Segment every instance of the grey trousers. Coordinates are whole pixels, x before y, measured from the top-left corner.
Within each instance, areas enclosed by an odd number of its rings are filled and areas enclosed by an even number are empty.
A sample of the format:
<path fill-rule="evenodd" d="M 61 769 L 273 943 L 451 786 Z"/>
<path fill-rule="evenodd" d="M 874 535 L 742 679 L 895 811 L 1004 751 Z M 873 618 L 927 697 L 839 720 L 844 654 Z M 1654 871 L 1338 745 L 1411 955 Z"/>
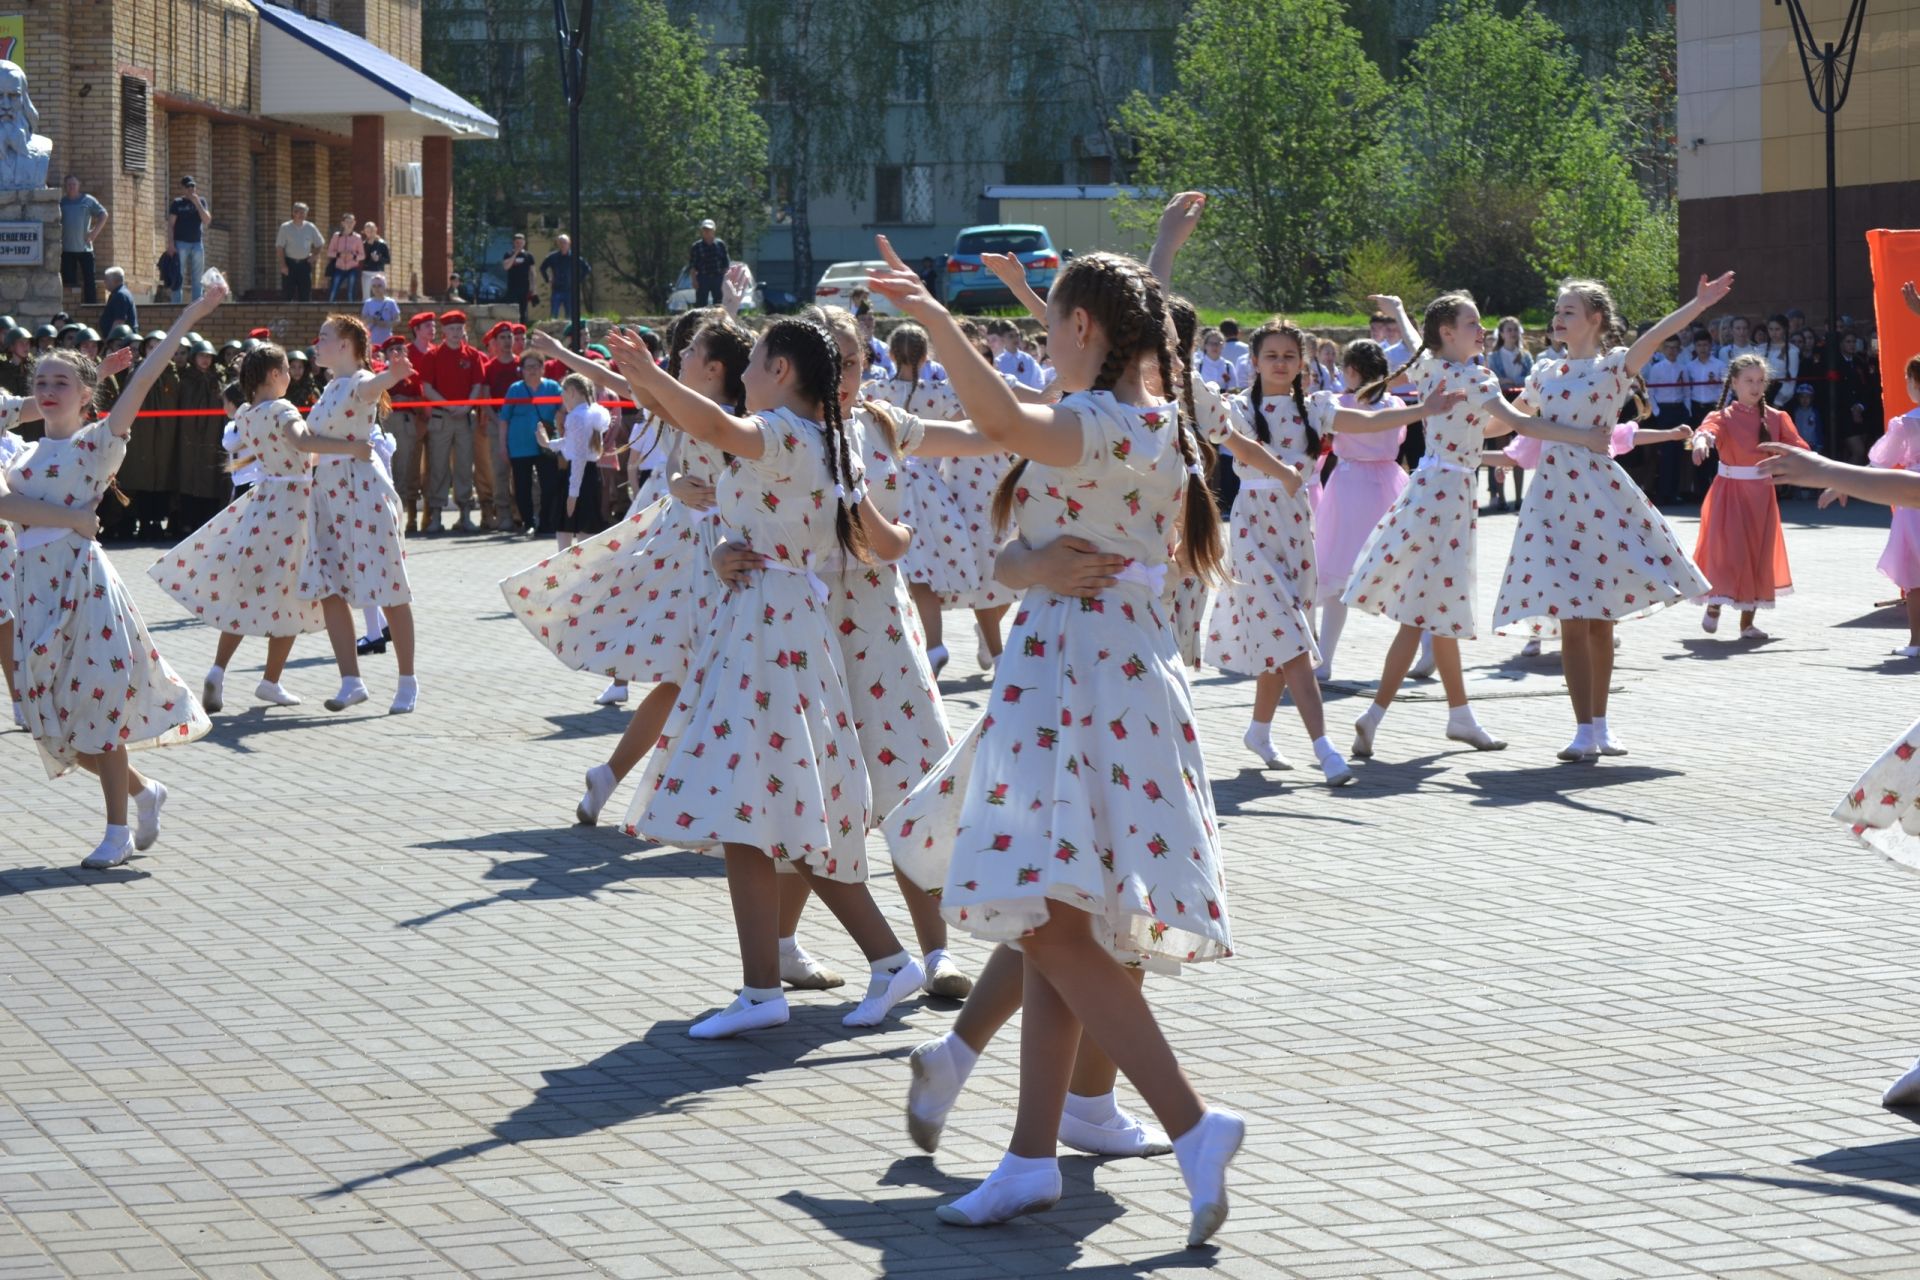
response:
<path fill-rule="evenodd" d="M 428 485 L 425 496 L 427 510 L 434 511 L 445 509 L 450 488 L 454 503 L 464 515 L 472 510 L 474 498 L 473 454 L 473 429 L 470 409 L 431 410 L 428 429 Z"/>

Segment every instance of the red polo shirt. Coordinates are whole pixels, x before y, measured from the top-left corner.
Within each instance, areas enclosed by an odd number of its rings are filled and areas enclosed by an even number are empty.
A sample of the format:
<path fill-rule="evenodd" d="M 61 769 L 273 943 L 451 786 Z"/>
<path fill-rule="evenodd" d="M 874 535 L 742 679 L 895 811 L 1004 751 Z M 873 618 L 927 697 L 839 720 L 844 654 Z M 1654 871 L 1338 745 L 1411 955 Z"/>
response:
<path fill-rule="evenodd" d="M 463 342 L 458 348 L 442 344 L 435 347 L 426 359 L 425 379 L 434 385 L 444 398 L 451 400 L 467 400 L 476 386 L 486 386 L 485 357 L 475 348 Z"/>

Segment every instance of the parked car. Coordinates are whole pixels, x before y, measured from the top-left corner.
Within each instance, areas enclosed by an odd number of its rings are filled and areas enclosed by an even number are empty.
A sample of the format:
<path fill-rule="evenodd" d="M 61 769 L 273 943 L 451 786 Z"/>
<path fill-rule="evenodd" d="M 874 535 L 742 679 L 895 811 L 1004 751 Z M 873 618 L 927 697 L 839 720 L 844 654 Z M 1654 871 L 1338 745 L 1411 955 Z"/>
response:
<path fill-rule="evenodd" d="M 697 297 L 689 267 L 683 267 L 667 300 L 666 307 L 668 315 L 677 315 L 692 308 Z M 764 287 L 759 284 L 757 278 L 750 296 L 743 301 L 741 311 L 745 313 L 761 310 L 765 306 Z"/>
<path fill-rule="evenodd" d="M 1044 298 L 1057 276 L 1061 260 L 1044 226 L 1033 224 L 999 224 L 968 227 L 960 230 L 946 268 L 946 304 L 955 311 L 1018 305 L 1010 290 L 982 265 L 982 255 L 986 253 L 1011 253 L 1024 265 L 1028 285 Z"/>
<path fill-rule="evenodd" d="M 857 288 L 865 288 L 869 274 L 886 269 L 886 262 L 878 260 L 835 262 L 823 274 L 814 290 L 813 302 L 845 306 L 852 291 Z M 872 294 L 869 300 L 875 316 L 898 316 L 902 314 L 889 300 L 878 294 Z"/>

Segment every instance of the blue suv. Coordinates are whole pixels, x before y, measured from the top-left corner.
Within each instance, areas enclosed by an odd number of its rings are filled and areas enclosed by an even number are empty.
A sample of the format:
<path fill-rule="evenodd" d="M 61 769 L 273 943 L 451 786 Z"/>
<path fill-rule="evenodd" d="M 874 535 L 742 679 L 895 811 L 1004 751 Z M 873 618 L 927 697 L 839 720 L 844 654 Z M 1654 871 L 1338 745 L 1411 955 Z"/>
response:
<path fill-rule="evenodd" d="M 1061 263 L 1045 226 L 1030 224 L 998 224 L 967 227 L 960 231 L 946 267 L 945 289 L 947 306 L 959 310 L 1018 305 L 1008 289 L 982 265 L 982 253 L 1010 253 L 1016 255 L 1025 268 L 1027 283 L 1043 298 L 1049 292 Z"/>

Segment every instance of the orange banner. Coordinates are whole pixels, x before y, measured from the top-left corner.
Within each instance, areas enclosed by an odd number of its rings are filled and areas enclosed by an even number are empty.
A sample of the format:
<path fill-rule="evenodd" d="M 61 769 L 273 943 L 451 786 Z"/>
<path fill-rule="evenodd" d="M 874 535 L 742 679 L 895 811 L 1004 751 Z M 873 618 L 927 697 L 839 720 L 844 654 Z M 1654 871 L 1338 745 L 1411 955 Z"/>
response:
<path fill-rule="evenodd" d="M 1917 406 L 1908 396 L 1904 371 L 1908 359 L 1920 351 L 1920 318 L 1908 308 L 1900 294 L 1905 281 L 1920 281 L 1920 230 L 1870 230 L 1867 234 L 1873 280 L 1877 329 L 1880 340 L 1880 365 L 1885 411 L 1888 418 L 1908 412 Z M 1876 424 L 1876 431 L 1884 429 L 1885 422 Z"/>

